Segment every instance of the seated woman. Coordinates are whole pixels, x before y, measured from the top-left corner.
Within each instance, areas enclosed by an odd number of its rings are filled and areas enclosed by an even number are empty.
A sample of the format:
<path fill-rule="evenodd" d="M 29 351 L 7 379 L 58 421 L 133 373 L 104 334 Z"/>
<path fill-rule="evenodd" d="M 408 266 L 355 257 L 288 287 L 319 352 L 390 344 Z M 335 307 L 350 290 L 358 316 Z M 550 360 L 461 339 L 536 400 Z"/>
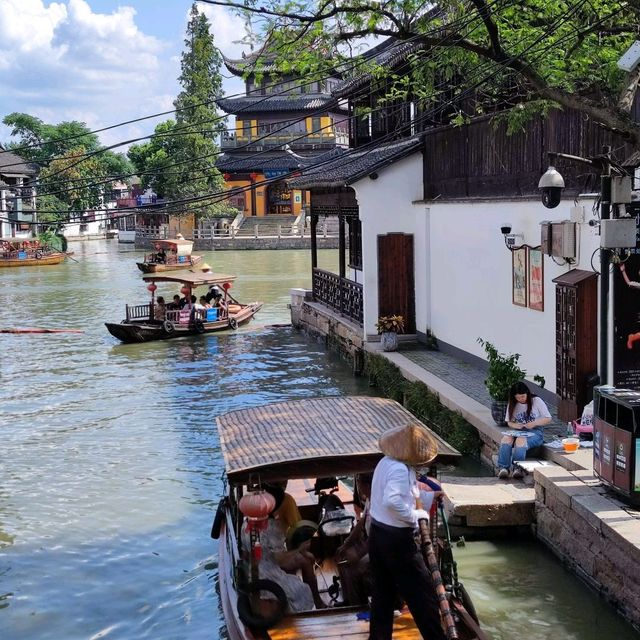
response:
<path fill-rule="evenodd" d="M 199 304 L 203 307 L 201 308 L 207 309 L 211 308 L 211 306 L 207 301 L 206 296 L 202 295 L 199 299 Z"/>
<path fill-rule="evenodd" d="M 158 296 L 154 308 L 154 320 L 162 322 L 166 319 L 166 315 L 167 307 L 163 296 Z"/>
<path fill-rule="evenodd" d="M 274 508 L 269 516 L 266 530 L 260 532 L 260 540 L 262 548 L 262 557 L 259 568 L 260 579 L 272 580 L 281 586 L 287 595 L 288 605 L 291 612 L 305 611 L 314 608 L 327 608 L 320 596 L 314 569 L 315 559 L 309 548 L 310 544 L 308 540 L 295 550 L 286 550 L 286 518 L 282 517 L 283 511 L 276 517 L 283 504 L 285 493 L 283 488 L 270 486 L 267 490 L 274 490 L 277 496 Z M 243 525 L 242 534 L 243 549 L 250 549 L 249 533 Z M 302 580 L 296 575 L 299 570 Z"/>
<path fill-rule="evenodd" d="M 544 441 L 543 436 L 543 427 L 551 422 L 551 415 L 544 401 L 537 396 L 533 395 L 525 383 L 519 382 L 511 386 L 507 410 L 505 418 L 510 429 L 521 431 L 522 436 L 504 435 L 501 441 L 498 457 L 498 477 L 502 479 L 508 479 L 513 462 L 524 461 L 528 449 L 542 445 Z M 513 471 L 512 477 L 518 479 L 523 477 L 524 471 L 519 467 Z"/>

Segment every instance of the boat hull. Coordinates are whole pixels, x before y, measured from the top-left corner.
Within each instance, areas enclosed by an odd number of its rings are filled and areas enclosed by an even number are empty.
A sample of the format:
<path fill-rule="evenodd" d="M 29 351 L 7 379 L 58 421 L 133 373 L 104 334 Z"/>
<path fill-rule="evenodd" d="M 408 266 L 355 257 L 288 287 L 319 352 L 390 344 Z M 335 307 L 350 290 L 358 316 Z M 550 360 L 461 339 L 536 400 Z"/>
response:
<path fill-rule="evenodd" d="M 164 263 L 138 262 L 137 265 L 140 271 L 144 273 L 154 273 L 184 269 L 189 269 L 203 261 L 201 256 L 192 255 L 190 262 L 168 264 Z"/>
<path fill-rule="evenodd" d="M 169 332 L 165 329 L 163 323 L 152 323 L 148 321 L 135 321 L 116 323 L 105 323 L 107 330 L 115 337 L 124 343 L 135 343 L 171 339 L 181 337 L 203 335 L 233 329 L 232 323 L 237 327 L 248 323 L 262 307 L 262 303 L 251 303 L 242 307 L 237 313 L 232 314 L 227 318 L 211 322 L 202 322 L 203 330 L 197 331 L 193 326 L 174 324 L 174 330 Z"/>
<path fill-rule="evenodd" d="M 44 255 L 40 258 L 26 258 L 22 259 L 6 258 L 0 258 L 0 267 L 15 267 L 34 266 L 57 265 L 64 261 L 66 254 L 62 253 L 56 253 L 54 254 Z"/>

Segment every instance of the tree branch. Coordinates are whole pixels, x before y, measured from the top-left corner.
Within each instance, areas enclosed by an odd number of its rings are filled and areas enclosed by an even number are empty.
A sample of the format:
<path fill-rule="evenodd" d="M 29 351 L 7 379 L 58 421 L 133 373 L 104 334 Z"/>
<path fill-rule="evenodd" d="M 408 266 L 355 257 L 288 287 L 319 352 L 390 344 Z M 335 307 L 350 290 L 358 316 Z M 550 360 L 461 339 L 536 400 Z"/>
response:
<path fill-rule="evenodd" d="M 490 10 L 485 1 L 486 0 L 470 0 L 475 6 L 484 24 L 491 43 L 491 47 L 496 57 L 496 58 L 505 56 L 504 55 L 497 26 L 491 16 Z"/>

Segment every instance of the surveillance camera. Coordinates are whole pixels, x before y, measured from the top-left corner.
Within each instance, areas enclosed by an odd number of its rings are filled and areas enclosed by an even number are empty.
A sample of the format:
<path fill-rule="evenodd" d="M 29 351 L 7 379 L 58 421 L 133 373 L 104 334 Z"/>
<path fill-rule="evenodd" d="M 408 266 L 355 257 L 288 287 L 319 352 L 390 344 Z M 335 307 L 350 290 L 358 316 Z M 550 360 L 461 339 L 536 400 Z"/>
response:
<path fill-rule="evenodd" d="M 509 223 L 502 223 L 501 227 L 500 227 L 502 235 L 507 235 L 511 233 L 512 227 L 513 226 Z"/>
<path fill-rule="evenodd" d="M 538 187 L 542 192 L 542 203 L 547 208 L 555 208 L 560 204 L 562 192 L 565 186 L 564 180 L 560 173 L 552 166 L 550 166 L 540 179 Z"/>

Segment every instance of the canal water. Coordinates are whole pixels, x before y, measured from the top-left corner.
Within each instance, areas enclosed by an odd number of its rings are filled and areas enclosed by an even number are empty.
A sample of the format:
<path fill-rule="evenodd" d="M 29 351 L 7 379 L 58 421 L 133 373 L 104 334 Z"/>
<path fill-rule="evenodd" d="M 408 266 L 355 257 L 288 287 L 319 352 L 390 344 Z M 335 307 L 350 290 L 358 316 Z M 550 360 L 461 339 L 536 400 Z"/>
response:
<path fill-rule="evenodd" d="M 208 537 L 213 513 L 222 491 L 222 466 L 214 416 L 230 410 L 270 402 L 322 395 L 373 393 L 366 379 L 353 377 L 350 368 L 318 344 L 281 325 L 289 322 L 289 288 L 309 285 L 309 256 L 307 251 L 221 252 L 204 255 L 213 270 L 239 274 L 232 291 L 240 300 L 265 300 L 265 307 L 252 324 L 236 332 L 138 345 L 121 345 L 107 333 L 102 322 L 122 319 L 124 304 L 146 301 L 147 293 L 134 263 L 141 253 L 120 250 L 115 241 L 71 244 L 75 260 L 55 267 L 0 270 L 0 327 L 81 328 L 81 334 L 0 335 L 0 424 L 2 440 L 0 463 L 0 639 L 5 640 L 138 640 L 213 640 L 226 637 L 217 594 L 217 543 Z M 513 542 L 473 543 L 456 550 L 460 573 L 475 600 L 481 619 L 494 640 L 524 636 L 531 640 L 577 640 L 628 639 L 638 637 L 605 604 L 562 568 L 539 544 Z M 336 252 L 321 252 L 321 266 L 336 268 Z M 157 292 L 169 297 L 175 292 L 165 284 Z"/>

